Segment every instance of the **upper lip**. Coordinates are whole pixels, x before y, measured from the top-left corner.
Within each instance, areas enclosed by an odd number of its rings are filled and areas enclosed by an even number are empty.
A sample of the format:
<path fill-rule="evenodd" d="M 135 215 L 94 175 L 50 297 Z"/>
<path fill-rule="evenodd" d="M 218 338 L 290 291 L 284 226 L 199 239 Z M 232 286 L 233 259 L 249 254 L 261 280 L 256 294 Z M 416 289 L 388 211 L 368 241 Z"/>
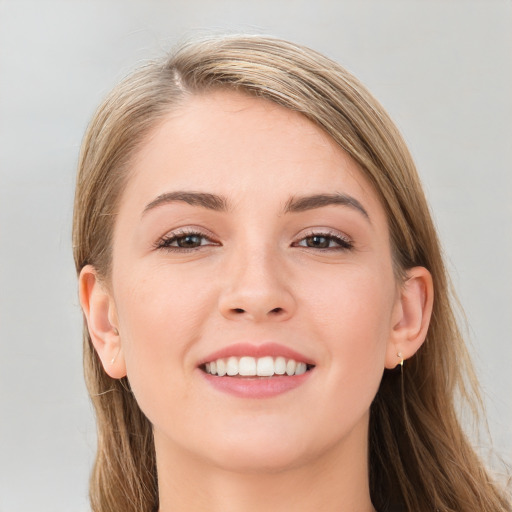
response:
<path fill-rule="evenodd" d="M 315 365 L 314 361 L 310 358 L 284 345 L 272 342 L 262 344 L 238 343 L 227 346 L 208 355 L 200 360 L 198 366 L 219 359 L 227 358 L 232 356 L 237 357 L 247 356 L 257 358 L 268 356 L 277 357 L 281 356 L 287 359 L 293 359 L 298 362 L 304 362 L 309 365 Z"/>

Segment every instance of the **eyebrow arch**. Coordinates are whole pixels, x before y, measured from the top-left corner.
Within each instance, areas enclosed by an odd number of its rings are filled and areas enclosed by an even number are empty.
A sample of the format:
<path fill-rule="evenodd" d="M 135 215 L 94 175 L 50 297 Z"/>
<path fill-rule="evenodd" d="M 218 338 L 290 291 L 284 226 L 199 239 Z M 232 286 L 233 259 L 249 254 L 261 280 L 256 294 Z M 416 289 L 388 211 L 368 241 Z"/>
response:
<path fill-rule="evenodd" d="M 164 204 L 175 202 L 184 202 L 193 206 L 199 206 L 210 210 L 219 211 L 227 211 L 229 208 L 227 199 L 217 195 L 209 193 L 182 191 L 175 191 L 162 194 L 145 206 L 142 215 L 155 208 Z"/>
<path fill-rule="evenodd" d="M 347 206 L 358 211 L 370 222 L 370 217 L 366 210 L 359 201 L 352 196 L 340 193 L 335 193 L 333 194 L 317 194 L 308 196 L 296 197 L 290 198 L 287 202 L 284 209 L 284 213 L 290 213 L 301 212 L 314 209 L 332 205 L 338 205 Z"/>

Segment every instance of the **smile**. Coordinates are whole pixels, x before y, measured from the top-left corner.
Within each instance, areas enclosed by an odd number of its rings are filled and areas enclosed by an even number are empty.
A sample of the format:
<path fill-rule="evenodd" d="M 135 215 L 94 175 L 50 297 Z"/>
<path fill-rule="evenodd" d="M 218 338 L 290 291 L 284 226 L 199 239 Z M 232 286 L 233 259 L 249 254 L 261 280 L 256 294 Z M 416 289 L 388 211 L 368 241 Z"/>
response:
<path fill-rule="evenodd" d="M 295 360 L 291 358 L 266 356 L 257 358 L 256 357 L 246 356 L 238 357 L 232 356 L 228 358 L 221 358 L 208 362 L 201 366 L 201 369 L 208 374 L 215 375 L 222 377 L 226 376 L 233 377 L 261 377 L 284 376 L 302 375 L 313 367 L 305 362 Z"/>
<path fill-rule="evenodd" d="M 315 361 L 309 357 L 296 351 L 285 345 L 274 343 L 253 344 L 249 343 L 240 343 L 227 346 L 205 357 L 198 365 L 199 373 L 207 385 L 217 391 L 240 398 L 249 399 L 266 399 L 278 396 L 301 387 L 310 380 L 315 368 Z"/>

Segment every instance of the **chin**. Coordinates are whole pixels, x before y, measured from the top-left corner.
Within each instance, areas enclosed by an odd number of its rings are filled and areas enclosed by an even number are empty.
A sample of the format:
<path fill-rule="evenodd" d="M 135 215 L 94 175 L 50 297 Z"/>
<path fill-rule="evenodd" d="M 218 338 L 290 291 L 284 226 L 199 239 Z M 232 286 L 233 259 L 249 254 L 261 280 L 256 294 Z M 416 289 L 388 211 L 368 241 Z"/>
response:
<path fill-rule="evenodd" d="M 260 423 L 259 428 L 247 428 L 243 430 L 225 430 L 217 439 L 209 439 L 207 455 L 215 465 L 229 471 L 245 473 L 266 472 L 278 472 L 298 467 L 314 458 L 314 454 L 322 451 L 322 447 L 312 440 L 303 432 L 288 428 L 284 426 L 266 425 L 265 429 Z"/>
<path fill-rule="evenodd" d="M 278 473 L 284 471 L 288 471 L 301 466 L 307 462 L 310 458 L 305 453 L 298 451 L 297 446 L 292 447 L 276 449 L 247 449 L 241 450 L 236 447 L 232 447 L 227 453 L 217 457 L 213 461 L 214 465 L 224 470 L 242 474 L 271 473 Z"/>

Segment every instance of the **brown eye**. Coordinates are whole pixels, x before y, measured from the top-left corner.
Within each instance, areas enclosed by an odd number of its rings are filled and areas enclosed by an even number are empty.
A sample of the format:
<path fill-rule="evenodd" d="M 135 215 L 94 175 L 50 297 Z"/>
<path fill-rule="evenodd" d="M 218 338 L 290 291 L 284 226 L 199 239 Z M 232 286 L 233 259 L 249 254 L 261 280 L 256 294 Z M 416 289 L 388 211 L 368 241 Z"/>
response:
<path fill-rule="evenodd" d="M 202 245 L 202 241 L 204 237 L 194 234 L 190 234 L 176 238 L 176 246 L 183 248 L 193 248 L 198 247 Z"/>
<path fill-rule="evenodd" d="M 164 249 L 170 251 L 184 251 L 198 249 L 207 246 L 220 245 L 204 234 L 197 232 L 198 233 L 193 232 L 187 233 L 188 232 L 177 233 L 171 234 L 159 240 L 155 245 L 155 249 Z"/>
<path fill-rule="evenodd" d="M 328 237 L 324 236 L 314 235 L 316 236 L 310 236 L 305 239 L 307 248 L 308 247 L 315 248 L 328 248 L 330 245 L 331 240 Z"/>
<path fill-rule="evenodd" d="M 298 241 L 295 246 L 308 248 L 322 250 L 330 250 L 335 251 L 351 249 L 353 248 L 353 244 L 350 240 L 338 235 L 327 233 L 316 233 L 305 237 Z"/>

